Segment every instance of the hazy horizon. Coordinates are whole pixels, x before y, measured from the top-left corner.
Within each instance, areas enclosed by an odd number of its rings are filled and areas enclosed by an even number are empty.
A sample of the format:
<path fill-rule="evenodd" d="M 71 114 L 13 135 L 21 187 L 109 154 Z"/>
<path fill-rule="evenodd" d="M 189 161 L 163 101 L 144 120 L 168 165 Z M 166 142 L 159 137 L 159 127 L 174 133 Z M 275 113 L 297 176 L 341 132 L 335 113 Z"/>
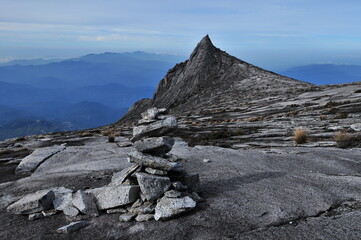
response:
<path fill-rule="evenodd" d="M 360 19 L 361 1 L 316 1 L 302 0 L 292 1 L 282 0 L 234 1 L 230 0 L 220 1 L 194 1 L 170 2 L 165 0 L 124 2 L 112 0 L 105 2 L 90 0 L 68 1 L 49 1 L 41 0 L 29 1 L 21 0 L 15 1 L 3 0 L 0 12 L 0 61 L 35 58 L 71 58 L 93 53 L 146 51 L 144 52 L 169 54 L 188 57 L 197 43 L 204 35 L 209 34 L 213 42 L 216 46 L 241 59 L 265 68 L 282 69 L 300 65 L 325 63 L 361 65 L 361 33 L 356 31 Z"/>

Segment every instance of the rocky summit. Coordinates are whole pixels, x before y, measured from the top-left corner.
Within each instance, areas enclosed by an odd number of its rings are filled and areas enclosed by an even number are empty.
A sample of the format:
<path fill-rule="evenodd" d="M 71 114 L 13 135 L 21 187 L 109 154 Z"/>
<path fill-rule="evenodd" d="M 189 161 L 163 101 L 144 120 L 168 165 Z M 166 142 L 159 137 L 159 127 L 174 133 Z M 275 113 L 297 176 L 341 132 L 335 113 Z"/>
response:
<path fill-rule="evenodd" d="M 264 70 L 229 55 L 214 46 L 208 36 L 202 39 L 186 62 L 175 65 L 160 82 L 154 98 L 138 101 L 118 123 L 89 130 L 38 135 L 6 140 L 0 143 L 0 239 L 214 239 L 340 239 L 361 240 L 360 222 L 361 214 L 361 83 L 319 86 L 299 81 Z"/>

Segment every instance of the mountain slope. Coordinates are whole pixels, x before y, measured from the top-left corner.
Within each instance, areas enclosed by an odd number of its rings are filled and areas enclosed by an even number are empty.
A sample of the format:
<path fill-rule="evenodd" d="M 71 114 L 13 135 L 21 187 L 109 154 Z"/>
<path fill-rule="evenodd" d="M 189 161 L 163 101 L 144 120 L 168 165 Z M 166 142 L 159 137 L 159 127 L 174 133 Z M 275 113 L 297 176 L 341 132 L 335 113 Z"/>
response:
<path fill-rule="evenodd" d="M 308 90 L 315 86 L 312 84 L 285 77 L 269 71 L 260 68 L 238 59 L 220 50 L 213 45 L 208 35 L 200 41 L 188 60 L 175 66 L 167 74 L 160 82 L 156 91 L 152 99 L 145 99 L 135 104 L 125 116 L 122 121 L 130 120 L 139 117 L 140 112 L 151 106 L 164 107 L 171 108 L 174 113 L 179 113 L 212 106 L 215 107 L 223 107 L 222 103 L 229 103 L 233 101 L 240 101 L 252 96 L 253 98 L 270 96 L 282 93 L 283 94 Z"/>

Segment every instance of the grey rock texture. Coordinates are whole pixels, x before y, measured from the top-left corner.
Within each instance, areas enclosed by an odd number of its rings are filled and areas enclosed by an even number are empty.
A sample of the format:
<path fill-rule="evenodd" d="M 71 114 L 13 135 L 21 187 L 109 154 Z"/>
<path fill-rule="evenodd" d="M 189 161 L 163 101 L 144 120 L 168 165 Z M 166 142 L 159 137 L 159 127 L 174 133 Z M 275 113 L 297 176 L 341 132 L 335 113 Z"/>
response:
<path fill-rule="evenodd" d="M 253 98 L 261 89 L 267 91 L 267 96 L 282 92 L 287 92 L 304 91 L 313 87 L 314 85 L 289 78 L 264 70 L 236 58 L 220 50 L 213 45 L 207 34 L 198 44 L 190 56 L 189 60 L 179 64 L 172 68 L 160 82 L 156 91 L 152 99 L 145 99 L 136 103 L 122 119 L 123 122 L 139 118 L 141 113 L 151 107 L 165 107 L 171 109 L 172 113 L 180 111 L 202 109 L 218 101 L 219 103 L 237 99 L 234 98 Z"/>
<path fill-rule="evenodd" d="M 93 196 L 89 195 L 83 191 L 81 190 L 79 190 L 75 193 L 74 193 L 72 201 L 73 206 L 77 208 L 78 210 L 84 214 L 95 217 L 99 216 L 99 213 L 96 205 L 94 201 Z"/>
<path fill-rule="evenodd" d="M 161 120 L 157 121 L 148 125 L 143 125 L 134 127 L 133 130 L 133 136 L 131 139 L 132 143 L 146 137 L 157 137 L 165 135 L 177 127 L 177 122 L 175 117 L 171 116 Z"/>
<path fill-rule="evenodd" d="M 76 231 L 89 225 L 90 224 L 86 221 L 76 221 L 78 222 L 73 222 L 68 225 L 62 227 L 57 230 L 58 233 L 63 233 L 68 234 Z"/>
<path fill-rule="evenodd" d="M 53 207 L 52 203 L 55 197 L 55 195 L 53 191 L 45 190 L 41 190 L 34 193 L 29 194 L 23 197 L 19 200 L 9 206 L 8 205 L 7 211 L 17 214 L 29 214 L 38 212 L 49 209 Z"/>
<path fill-rule="evenodd" d="M 135 164 L 129 167 L 124 169 L 120 172 L 113 174 L 112 179 L 110 184 L 116 186 L 120 185 L 132 174 L 139 168 L 139 165 Z"/>
<path fill-rule="evenodd" d="M 166 191 L 170 188 L 171 184 L 169 177 L 157 176 L 145 173 L 136 173 L 136 175 L 140 188 L 141 191 L 149 202 L 157 199 L 159 197 Z"/>
<path fill-rule="evenodd" d="M 177 163 L 170 162 L 160 157 L 154 156 L 147 154 L 145 154 L 136 151 L 128 153 L 130 163 L 134 163 L 147 167 L 154 168 L 162 170 L 167 171 L 179 168 L 181 167 L 181 164 Z"/>
<path fill-rule="evenodd" d="M 62 211 L 69 206 L 72 206 L 72 202 L 73 196 L 72 198 L 72 193 L 68 193 L 61 196 L 57 197 L 53 200 L 53 203 L 54 209 L 61 211 Z"/>
<path fill-rule="evenodd" d="M 65 146 L 51 146 L 53 147 L 49 147 L 37 149 L 31 154 L 23 159 L 17 167 L 15 171 L 17 174 L 28 173 L 32 172 L 33 171 L 41 164 L 46 160 L 55 154 L 65 149 Z"/>
<path fill-rule="evenodd" d="M 141 214 L 139 215 L 134 219 L 138 222 L 143 222 L 152 220 L 154 218 L 154 214 Z"/>
<path fill-rule="evenodd" d="M 138 214 L 130 213 L 125 213 L 127 214 L 123 214 L 119 216 L 119 220 L 122 222 L 128 222 L 134 220 L 137 215 Z"/>
<path fill-rule="evenodd" d="M 151 168 L 148 167 L 147 169 L 146 167 L 144 171 L 151 174 L 156 175 L 167 175 L 168 172 L 163 170 Z"/>
<path fill-rule="evenodd" d="M 196 202 L 191 198 L 187 196 L 186 197 L 180 198 L 172 198 L 164 197 L 158 202 L 156 207 L 155 210 L 155 214 L 154 216 L 155 220 L 165 220 L 178 216 L 178 215 L 191 210 L 196 207 Z"/>
<path fill-rule="evenodd" d="M 87 192 L 92 193 L 95 198 L 96 203 L 99 210 L 101 210 L 113 208 L 121 206 L 135 202 L 137 200 L 139 192 L 139 186 L 130 186 L 122 185 L 120 186 L 107 186 L 99 188 L 88 190 Z"/>
<path fill-rule="evenodd" d="M 137 151 L 144 153 L 152 154 L 157 155 L 162 155 L 167 153 L 171 150 L 174 143 L 174 139 L 170 137 L 157 137 L 155 138 L 148 138 L 141 140 L 135 142 L 134 145 Z"/>

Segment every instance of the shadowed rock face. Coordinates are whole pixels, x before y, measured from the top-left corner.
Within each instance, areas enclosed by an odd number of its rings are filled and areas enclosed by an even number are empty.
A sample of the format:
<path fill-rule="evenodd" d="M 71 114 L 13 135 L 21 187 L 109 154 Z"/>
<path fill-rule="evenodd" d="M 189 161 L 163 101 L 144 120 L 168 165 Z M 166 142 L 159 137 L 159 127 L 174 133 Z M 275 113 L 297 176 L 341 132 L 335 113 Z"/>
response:
<path fill-rule="evenodd" d="M 155 93 L 153 99 L 144 99 L 136 103 L 123 118 L 121 122 L 139 118 L 142 111 L 152 106 L 170 108 L 174 114 L 181 113 L 189 110 L 216 104 L 222 99 L 224 101 L 228 99 L 240 98 L 244 99 L 248 96 L 252 96 L 255 91 L 263 97 L 275 94 L 281 92 L 296 92 L 311 88 L 313 84 L 302 82 L 267 71 L 240 60 L 215 47 L 207 34 L 198 44 L 187 61 L 178 64 L 168 72 L 166 76 L 161 80 Z M 193 101 L 196 99 L 203 99 L 203 101 Z"/>

